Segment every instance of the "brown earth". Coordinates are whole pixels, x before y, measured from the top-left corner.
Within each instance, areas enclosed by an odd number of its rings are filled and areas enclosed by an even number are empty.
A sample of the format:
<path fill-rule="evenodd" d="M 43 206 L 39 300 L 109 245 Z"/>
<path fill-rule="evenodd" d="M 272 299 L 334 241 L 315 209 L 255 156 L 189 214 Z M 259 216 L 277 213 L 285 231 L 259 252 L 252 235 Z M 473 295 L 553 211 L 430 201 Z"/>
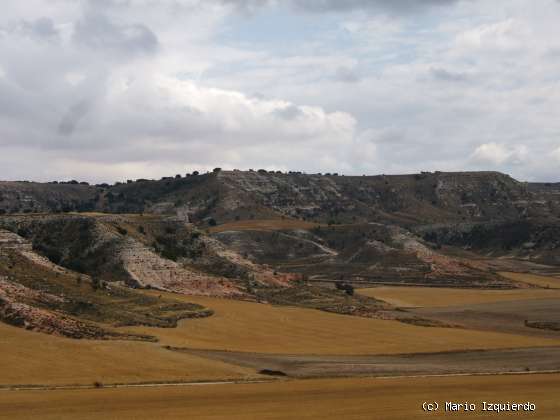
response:
<path fill-rule="evenodd" d="M 541 322 L 556 323 L 560 321 L 560 298 L 547 298 L 545 299 L 535 299 L 497 302 L 478 304 L 428 308 L 411 309 L 410 312 L 424 318 L 432 319 L 482 331 L 489 331 L 522 335 L 543 338 L 560 338 L 560 332 L 549 329 L 534 328 L 530 327 L 530 322 Z"/>

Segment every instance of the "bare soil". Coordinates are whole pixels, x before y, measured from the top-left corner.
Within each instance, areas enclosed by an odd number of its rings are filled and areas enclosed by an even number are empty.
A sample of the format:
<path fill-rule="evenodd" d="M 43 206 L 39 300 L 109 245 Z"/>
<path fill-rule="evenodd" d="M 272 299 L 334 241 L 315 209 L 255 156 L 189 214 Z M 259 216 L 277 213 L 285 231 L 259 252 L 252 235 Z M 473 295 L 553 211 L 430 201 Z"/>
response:
<path fill-rule="evenodd" d="M 281 372 L 290 377 L 302 378 L 349 377 L 362 376 L 377 377 L 415 375 L 477 374 L 481 373 L 492 374 L 519 372 L 539 372 L 560 371 L 560 347 L 538 347 L 522 349 L 487 350 L 445 352 L 437 353 L 418 353 L 395 355 L 356 356 L 346 355 L 335 356 L 319 355 L 290 355 L 183 349 L 177 348 L 171 350 L 195 356 L 213 359 L 218 361 L 253 369 L 257 372 L 269 371 Z"/>
<path fill-rule="evenodd" d="M 433 319 L 443 322 L 462 326 L 466 328 L 480 330 L 516 334 L 535 337 L 550 338 L 560 338 L 560 332 L 549 329 L 532 328 L 530 324 L 535 322 L 544 323 L 560 323 L 560 298 L 548 298 L 546 299 L 534 299 L 487 303 L 468 305 L 451 306 L 438 308 L 422 308 L 409 310 L 410 312 L 424 318 Z"/>

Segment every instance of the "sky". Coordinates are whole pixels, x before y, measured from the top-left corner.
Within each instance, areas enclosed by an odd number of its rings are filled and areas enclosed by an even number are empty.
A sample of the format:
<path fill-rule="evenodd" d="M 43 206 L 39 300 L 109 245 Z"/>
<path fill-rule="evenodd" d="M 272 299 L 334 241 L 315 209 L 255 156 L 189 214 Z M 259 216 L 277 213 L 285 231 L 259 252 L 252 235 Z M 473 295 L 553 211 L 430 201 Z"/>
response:
<path fill-rule="evenodd" d="M 28 0 L 3 0 L 0 18 L 0 179 L 44 181 L 78 179 L 98 183 L 140 178 L 156 178 L 215 168 L 295 170 L 309 172 L 337 172 L 350 175 L 412 173 L 422 171 L 491 170 L 505 172 L 523 181 L 560 181 L 560 0 L 30 0 Z"/>

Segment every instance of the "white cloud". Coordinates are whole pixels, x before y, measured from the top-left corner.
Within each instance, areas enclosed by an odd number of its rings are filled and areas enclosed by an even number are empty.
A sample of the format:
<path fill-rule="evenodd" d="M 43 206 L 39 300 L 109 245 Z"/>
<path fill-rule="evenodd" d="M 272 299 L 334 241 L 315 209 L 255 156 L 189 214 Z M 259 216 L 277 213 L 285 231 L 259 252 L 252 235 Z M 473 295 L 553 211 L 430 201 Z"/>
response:
<path fill-rule="evenodd" d="M 519 145 L 512 147 L 508 147 L 508 145 L 495 143 L 491 143 L 483 144 L 477 147 L 472 155 L 472 159 L 477 163 L 499 165 L 503 165 L 507 163 L 518 165 L 523 163 L 528 157 L 529 153 L 529 149 L 523 145 Z"/>
<path fill-rule="evenodd" d="M 560 147 L 559 147 L 552 152 L 551 156 L 555 159 L 558 164 L 560 164 Z"/>
<path fill-rule="evenodd" d="M 531 29 L 522 21 L 510 18 L 505 20 L 489 24 L 485 24 L 463 32 L 457 36 L 457 43 L 462 47 L 469 49 L 476 49 L 498 51 L 515 51 L 522 47 L 531 40 Z"/>

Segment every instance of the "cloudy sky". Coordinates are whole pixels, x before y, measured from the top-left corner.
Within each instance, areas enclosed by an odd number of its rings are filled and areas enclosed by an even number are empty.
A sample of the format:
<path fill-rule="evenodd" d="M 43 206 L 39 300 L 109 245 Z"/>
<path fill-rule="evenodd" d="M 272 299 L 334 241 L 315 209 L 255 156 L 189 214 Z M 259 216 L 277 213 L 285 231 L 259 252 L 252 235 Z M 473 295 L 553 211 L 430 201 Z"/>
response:
<path fill-rule="evenodd" d="M 3 0 L 0 18 L 0 179 L 48 180 L 73 178 L 98 182 L 144 177 L 159 177 L 220 166 L 224 168 L 259 168 L 354 174 L 409 173 L 424 170 L 499 170 L 523 180 L 560 180 L 560 1 L 552 0 L 198 0 Z"/>

